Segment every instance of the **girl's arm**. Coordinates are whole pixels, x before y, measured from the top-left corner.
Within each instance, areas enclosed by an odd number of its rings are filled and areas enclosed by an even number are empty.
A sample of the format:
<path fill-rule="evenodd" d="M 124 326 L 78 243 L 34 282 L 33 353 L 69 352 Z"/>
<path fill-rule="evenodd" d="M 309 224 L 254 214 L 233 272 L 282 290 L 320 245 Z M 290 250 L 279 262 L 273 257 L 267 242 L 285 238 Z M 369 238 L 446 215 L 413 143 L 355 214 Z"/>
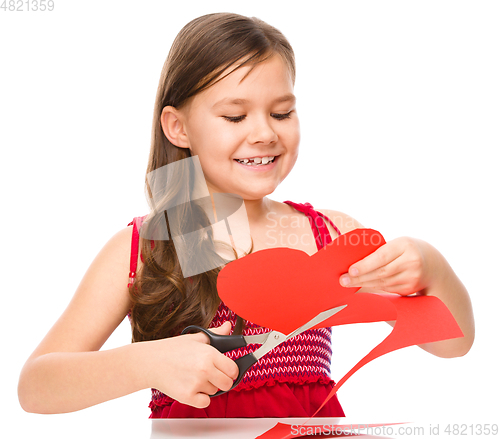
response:
<path fill-rule="evenodd" d="M 360 291 L 384 293 L 394 293 L 406 295 L 416 292 L 420 294 L 436 296 L 448 307 L 464 334 L 463 338 L 454 339 L 420 345 L 425 350 L 437 356 L 444 357 L 455 357 L 465 355 L 470 349 L 474 341 L 475 331 L 474 319 L 470 297 L 466 289 L 444 257 L 432 246 L 426 242 L 412 238 L 402 237 L 388 242 L 363 260 L 352 265 L 346 275 L 341 276 L 340 282 L 342 286 L 361 287 Z M 341 212 L 321 211 L 331 218 L 334 223 L 336 218 L 340 232 L 345 233 L 355 228 L 363 228 L 361 224 Z"/>
<path fill-rule="evenodd" d="M 68 307 L 27 361 L 20 375 L 18 393 L 21 405 L 26 411 L 41 413 L 58 413 L 78 410 L 146 388 L 154 387 L 182 402 L 197 407 L 206 407 L 209 403 L 208 395 L 216 392 L 218 388 L 225 390 L 230 388 L 239 371 L 236 364 L 207 344 L 208 338 L 203 334 L 193 334 L 156 341 L 137 343 L 105 351 L 98 351 L 127 314 L 130 304 L 127 286 L 132 226 L 117 233 L 103 248 L 89 267 Z M 226 325 L 219 333 L 229 333 L 230 325 Z"/>

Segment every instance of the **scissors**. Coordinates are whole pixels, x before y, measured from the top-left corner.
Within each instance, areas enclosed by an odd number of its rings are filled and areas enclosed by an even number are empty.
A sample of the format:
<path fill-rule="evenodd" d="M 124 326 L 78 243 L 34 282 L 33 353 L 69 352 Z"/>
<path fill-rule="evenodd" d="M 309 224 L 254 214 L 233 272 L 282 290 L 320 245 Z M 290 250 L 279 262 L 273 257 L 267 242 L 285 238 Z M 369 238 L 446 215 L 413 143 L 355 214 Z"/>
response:
<path fill-rule="evenodd" d="M 187 334 L 200 331 L 206 334 L 209 338 L 210 344 L 222 353 L 247 346 L 249 344 L 261 344 L 260 348 L 253 352 L 234 360 L 238 366 L 239 370 L 238 376 L 233 385 L 228 391 L 231 390 L 238 385 L 249 368 L 265 355 L 280 344 L 313 327 L 326 320 L 346 307 L 348 305 L 342 305 L 322 312 L 308 322 L 291 333 L 286 335 L 277 331 L 271 331 L 263 334 L 246 336 L 240 335 L 219 335 L 199 326 L 193 325 L 186 327 L 181 334 Z M 227 392 L 220 390 L 212 396 L 217 396 Z"/>

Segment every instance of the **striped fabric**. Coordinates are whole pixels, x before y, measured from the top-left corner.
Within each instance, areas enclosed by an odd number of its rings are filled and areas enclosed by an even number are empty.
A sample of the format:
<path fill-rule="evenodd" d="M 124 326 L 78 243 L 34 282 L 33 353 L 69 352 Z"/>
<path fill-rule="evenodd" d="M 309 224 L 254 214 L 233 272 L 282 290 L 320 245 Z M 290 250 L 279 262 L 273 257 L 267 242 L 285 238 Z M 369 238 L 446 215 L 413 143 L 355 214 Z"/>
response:
<path fill-rule="evenodd" d="M 331 328 L 321 328 L 306 331 L 281 344 L 263 357 L 249 369 L 238 386 L 231 391 L 238 391 L 247 390 L 265 385 L 271 386 L 277 382 L 302 384 L 316 382 L 326 383 L 330 382 L 330 365 L 332 353 L 331 338 Z M 221 303 L 210 327 L 217 327 L 229 320 L 234 327 L 237 316 L 225 304 Z M 162 406 L 173 401 L 172 399 L 156 389 L 152 389 L 152 397 L 151 406 Z M 260 345 L 252 344 L 245 347 L 228 352 L 225 355 L 234 360 L 256 350 Z M 247 321 L 243 335 L 256 335 L 269 332 L 270 329 L 259 326 Z"/>

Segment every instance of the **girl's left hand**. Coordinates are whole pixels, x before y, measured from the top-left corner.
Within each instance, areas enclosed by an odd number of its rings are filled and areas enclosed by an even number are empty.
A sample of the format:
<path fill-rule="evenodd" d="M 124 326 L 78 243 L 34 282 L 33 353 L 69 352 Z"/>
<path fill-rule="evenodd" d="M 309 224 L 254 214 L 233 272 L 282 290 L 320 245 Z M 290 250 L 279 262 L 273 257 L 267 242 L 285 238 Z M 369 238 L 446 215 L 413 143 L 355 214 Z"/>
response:
<path fill-rule="evenodd" d="M 340 285 L 347 287 L 361 287 L 373 292 L 390 293 L 396 293 L 402 295 L 407 295 L 417 292 L 421 292 L 430 285 L 432 280 L 431 271 L 434 247 L 423 241 L 407 237 L 401 237 L 388 242 L 363 259 L 350 266 L 348 273 L 340 276 Z"/>

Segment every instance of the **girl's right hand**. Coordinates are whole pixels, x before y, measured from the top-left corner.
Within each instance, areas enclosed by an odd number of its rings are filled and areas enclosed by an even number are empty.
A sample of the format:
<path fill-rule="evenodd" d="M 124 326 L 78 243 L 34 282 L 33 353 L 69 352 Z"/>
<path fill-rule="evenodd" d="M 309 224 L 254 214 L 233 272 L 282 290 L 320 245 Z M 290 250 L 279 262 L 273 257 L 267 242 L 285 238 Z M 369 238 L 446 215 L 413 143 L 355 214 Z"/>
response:
<path fill-rule="evenodd" d="M 219 389 L 226 391 L 230 389 L 238 375 L 239 369 L 235 362 L 210 345 L 208 337 L 201 332 L 194 334 L 187 334 L 151 342 L 147 342 L 154 350 L 152 354 L 154 362 L 148 354 L 150 370 L 149 374 L 152 387 L 180 402 L 198 408 L 206 408 L 210 403 L 210 395 L 215 394 Z M 222 326 L 210 330 L 220 335 L 229 335 L 231 328 L 230 322 L 225 322 Z"/>

